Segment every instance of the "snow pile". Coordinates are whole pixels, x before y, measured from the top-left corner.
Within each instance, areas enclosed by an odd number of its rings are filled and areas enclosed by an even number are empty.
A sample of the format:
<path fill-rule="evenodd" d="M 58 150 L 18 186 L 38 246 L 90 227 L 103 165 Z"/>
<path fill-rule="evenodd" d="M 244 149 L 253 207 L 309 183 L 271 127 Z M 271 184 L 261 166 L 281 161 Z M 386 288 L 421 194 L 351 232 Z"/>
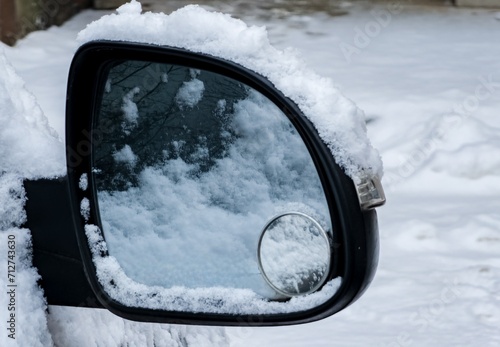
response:
<path fill-rule="evenodd" d="M 1 318 L 0 346 L 49 346 L 53 344 L 47 327 L 46 306 L 42 291 L 36 283 L 40 276 L 32 266 L 31 253 L 31 236 L 29 230 L 20 227 L 27 220 L 24 208 L 26 198 L 22 183 L 24 178 L 49 177 L 62 174 L 65 161 L 59 156 L 61 144 L 54 133 L 32 95 L 24 89 L 24 84 L 8 63 L 2 51 L 0 51 L 0 158 L 0 229 L 0 287 L 3 292 L 0 296 Z"/>
<path fill-rule="evenodd" d="M 118 9 L 118 13 L 105 16 L 89 25 L 77 37 L 81 44 L 95 40 L 108 40 L 127 41 L 177 47 L 225 58 L 257 72 L 266 77 L 290 98 L 296 102 L 308 118 L 314 123 L 322 138 L 328 145 L 338 163 L 355 181 L 364 173 L 382 175 L 382 165 L 378 153 L 371 145 L 367 137 L 363 112 L 354 103 L 343 96 L 334 86 L 332 81 L 321 77 L 312 71 L 304 67 L 305 63 L 289 50 L 279 51 L 270 45 L 265 27 L 248 26 L 243 22 L 221 13 L 209 12 L 196 5 L 187 6 L 168 15 L 161 13 L 142 13 L 141 5 L 134 0 Z M 194 103 L 202 86 L 194 84 L 187 87 L 186 94 L 191 93 L 189 102 Z"/>
<path fill-rule="evenodd" d="M 54 130 L 48 126 L 48 122 L 37 103 L 34 96 L 24 89 L 24 83 L 7 62 L 3 54 L 0 57 L 0 75 L 2 79 L 0 85 L 0 142 L 0 155 L 2 159 L 1 168 L 2 172 L 15 172 L 25 178 L 53 177 L 64 174 L 65 164 L 64 151 L 61 150 L 62 144 Z"/>
<path fill-rule="evenodd" d="M 31 250 L 31 235 L 29 230 L 14 226 L 7 229 L 0 230 L 0 258 L 4 265 L 0 269 L 0 284 L 2 291 L 0 297 L 0 304 L 2 309 L 0 326 L 1 330 L 0 339 L 0 345 L 5 347 L 16 346 L 22 347 L 26 346 L 41 347 L 52 346 L 52 339 L 47 327 L 46 304 L 42 291 L 37 284 L 39 277 L 36 269 L 32 267 Z M 7 253 L 11 249 L 9 240 L 15 241 L 15 253 Z M 9 272 L 13 277 L 7 275 L 9 270 L 13 270 L 7 259 L 15 263 L 15 272 Z M 3 194 L 0 198 L 2 203 L 7 199 Z M 0 184 L 5 184 L 4 180 L 0 178 Z M 22 201 L 16 199 L 17 203 L 21 205 Z M 9 254 L 13 254 L 12 258 L 6 255 Z"/>

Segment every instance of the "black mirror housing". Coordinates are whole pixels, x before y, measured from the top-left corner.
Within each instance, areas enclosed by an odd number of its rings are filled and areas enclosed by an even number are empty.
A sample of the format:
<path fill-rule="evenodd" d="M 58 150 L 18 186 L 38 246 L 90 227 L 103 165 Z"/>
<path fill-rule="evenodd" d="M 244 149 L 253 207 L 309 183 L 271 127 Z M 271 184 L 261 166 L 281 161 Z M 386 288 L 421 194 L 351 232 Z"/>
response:
<path fill-rule="evenodd" d="M 378 229 L 375 209 L 364 208 L 360 202 L 360 190 L 336 163 L 329 149 L 321 139 L 313 124 L 306 118 L 296 104 L 285 96 L 264 77 L 235 63 L 214 57 L 181 49 L 141 44 L 105 41 L 95 41 L 83 45 L 76 53 L 71 66 L 68 83 L 66 115 L 66 134 L 69 195 L 74 226 L 87 280 L 101 305 L 121 317 L 138 321 L 187 324 L 234 326 L 238 325 L 267 326 L 306 323 L 325 318 L 345 308 L 362 295 L 374 276 L 378 260 Z M 103 229 L 96 181 L 94 175 L 94 149 L 109 133 L 106 127 L 97 127 L 97 117 L 107 82 L 107 74 L 112 66 L 124 61 L 140 61 L 172 64 L 215 73 L 245 84 L 266 97 L 286 115 L 305 145 L 312 159 L 324 192 L 334 232 L 331 236 L 331 258 L 326 279 L 342 278 L 340 286 L 329 299 L 313 307 L 288 313 L 241 313 L 189 311 L 155 308 L 144 306 L 127 306 L 109 294 L 98 277 L 98 273 L 86 231 L 86 226 L 96 226 L 100 233 Z M 371 206 L 380 205 L 386 199 L 379 196 L 379 201 Z M 101 257 L 110 256 L 104 248 Z"/>

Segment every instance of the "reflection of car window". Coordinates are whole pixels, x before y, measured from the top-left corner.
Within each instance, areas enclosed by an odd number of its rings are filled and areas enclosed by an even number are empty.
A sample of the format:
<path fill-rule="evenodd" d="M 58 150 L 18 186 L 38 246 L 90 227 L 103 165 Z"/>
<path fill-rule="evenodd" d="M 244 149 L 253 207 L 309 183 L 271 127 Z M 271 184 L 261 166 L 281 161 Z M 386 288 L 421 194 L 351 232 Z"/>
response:
<path fill-rule="evenodd" d="M 146 166 L 155 166 L 167 160 L 179 158 L 188 163 L 196 163 L 197 173 L 209 170 L 217 158 L 221 158 L 234 135 L 227 126 L 234 111 L 234 104 L 248 95 L 248 88 L 236 81 L 213 73 L 176 66 L 146 62 L 129 61 L 114 66 L 110 69 L 97 122 L 97 128 L 108 126 L 107 135 L 94 150 L 94 171 L 100 176 L 98 189 L 121 190 L 137 183 L 137 176 Z"/>

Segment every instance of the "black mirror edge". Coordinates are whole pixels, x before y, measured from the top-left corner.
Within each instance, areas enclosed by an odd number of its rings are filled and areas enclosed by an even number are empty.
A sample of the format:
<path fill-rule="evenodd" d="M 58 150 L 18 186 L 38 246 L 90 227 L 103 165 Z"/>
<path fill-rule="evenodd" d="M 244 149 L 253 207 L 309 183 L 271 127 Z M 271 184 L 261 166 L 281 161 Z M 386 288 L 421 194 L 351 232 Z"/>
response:
<path fill-rule="evenodd" d="M 320 138 L 313 125 L 305 117 L 294 102 L 287 98 L 265 78 L 237 64 L 207 55 L 175 48 L 133 43 L 106 41 L 95 41 L 83 45 L 74 56 L 68 80 L 66 115 L 66 134 L 69 195 L 75 230 L 87 279 L 99 302 L 106 308 L 117 315 L 130 320 L 165 323 L 234 326 L 269 326 L 307 323 L 327 317 L 343 309 L 355 301 L 366 290 L 374 275 L 378 259 L 378 231 L 375 210 L 362 211 L 355 186 L 352 181 L 334 161 L 330 151 Z M 127 307 L 111 299 L 103 290 L 97 279 L 95 268 L 84 230 L 84 223 L 101 225 L 92 176 L 88 177 L 89 187 L 85 192 L 79 188 L 80 176 L 91 172 L 92 141 L 102 134 L 95 134 L 92 129 L 94 112 L 99 102 L 99 92 L 104 89 L 103 81 L 99 79 L 107 63 L 114 59 L 163 60 L 168 57 L 168 62 L 217 72 L 239 80 L 260 92 L 280 107 L 296 127 L 311 153 L 326 193 L 335 229 L 341 231 L 341 237 L 333 241 L 334 253 L 331 276 L 342 276 L 342 283 L 337 293 L 324 304 L 312 309 L 291 314 L 269 315 L 244 315 L 214 314 L 161 311 Z M 80 212 L 80 203 L 83 198 L 89 199 L 91 208 L 89 221 L 85 222 Z"/>

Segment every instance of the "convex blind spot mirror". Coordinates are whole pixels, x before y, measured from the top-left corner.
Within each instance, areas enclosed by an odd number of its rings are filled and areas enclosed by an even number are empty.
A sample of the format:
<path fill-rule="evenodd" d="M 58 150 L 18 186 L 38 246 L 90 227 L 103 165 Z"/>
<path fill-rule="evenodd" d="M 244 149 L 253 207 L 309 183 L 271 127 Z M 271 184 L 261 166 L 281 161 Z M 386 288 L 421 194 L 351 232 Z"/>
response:
<path fill-rule="evenodd" d="M 259 239 L 258 252 L 259 269 L 267 283 L 278 293 L 286 298 L 313 293 L 321 287 L 325 282 L 329 273 L 331 254 L 330 236 L 316 220 L 301 212 L 292 211 L 281 214 L 271 219 L 264 228 Z"/>
<path fill-rule="evenodd" d="M 331 315 L 353 302 L 371 281 L 377 262 L 378 239 L 375 213 L 372 207 L 384 202 L 383 193 L 376 178 L 369 178 L 356 186 L 335 162 L 330 151 L 320 138 L 314 127 L 291 100 L 285 97 L 265 78 L 236 64 L 217 58 L 180 49 L 125 43 L 96 41 L 82 46 L 76 54 L 70 72 L 67 113 L 68 175 L 78 241 L 89 283 L 103 306 L 122 317 L 135 320 L 193 324 L 236 325 L 245 322 L 254 325 L 272 325 L 308 322 Z"/>

